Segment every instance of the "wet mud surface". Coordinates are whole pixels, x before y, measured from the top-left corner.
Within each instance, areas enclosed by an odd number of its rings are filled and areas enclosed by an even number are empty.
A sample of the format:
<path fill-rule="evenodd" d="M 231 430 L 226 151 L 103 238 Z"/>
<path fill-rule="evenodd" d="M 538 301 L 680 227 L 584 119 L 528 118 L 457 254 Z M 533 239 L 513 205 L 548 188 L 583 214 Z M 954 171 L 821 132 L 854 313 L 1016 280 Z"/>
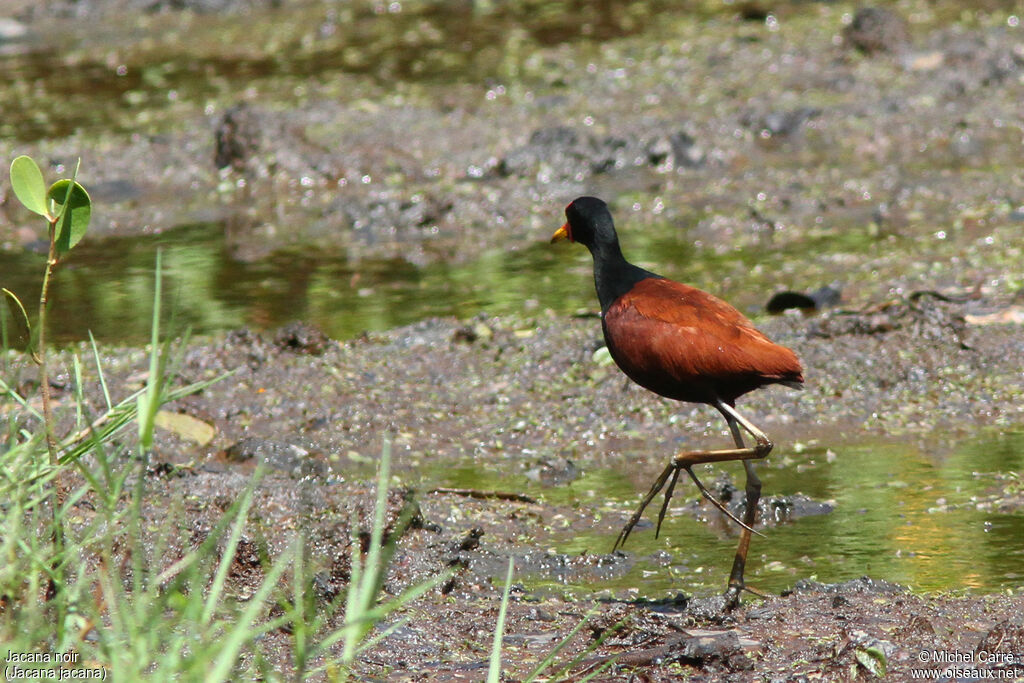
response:
<path fill-rule="evenodd" d="M 976 432 L 1018 433 L 1024 423 L 1021 241 L 1024 39 L 1010 4 L 990 3 L 977 15 L 938 3 L 897 3 L 898 14 L 857 15 L 854 5 L 803 3 L 645 14 L 630 3 L 611 3 L 607 16 L 517 30 L 516 9 L 488 16 L 409 3 L 391 20 L 387 5 L 347 14 L 327 3 L 300 3 L 288 23 L 273 2 L 111 2 L 14 3 L 13 13 L 32 37 L 61 26 L 67 50 L 52 58 L 4 38 L 16 89 L 5 90 L 2 157 L 30 152 L 54 171 L 82 155 L 95 202 L 93 237 L 153 234 L 199 220 L 222 220 L 238 241 L 234 258 L 256 261 L 286 245 L 342 251 L 349 259 L 395 258 L 416 265 L 477 260 L 490 249 L 522 250 L 550 236 L 567 201 L 584 192 L 606 196 L 632 234 L 655 232 L 642 261 L 664 273 L 667 244 L 692 244 L 690 279 L 748 310 L 759 310 L 773 290 L 840 284 L 843 302 L 811 318 L 794 311 L 756 323 L 775 340 L 796 350 L 806 368 L 807 390 L 768 389 L 743 399 L 741 406 L 778 444 L 764 469 L 826 467 L 863 441 L 911 443 L 939 459 Z M 351 539 L 366 531 L 376 463 L 387 441 L 394 457 L 389 520 L 414 507 L 384 586 L 389 596 L 452 567 L 453 577 L 405 611 L 408 621 L 360 661 L 366 680 L 483 680 L 508 557 L 517 563 L 503 654 L 509 680 L 519 680 L 595 609 L 561 657 L 593 648 L 574 677 L 618 657 L 599 680 L 857 680 L 881 673 L 905 681 L 914 667 L 1010 669 L 1024 660 L 1024 600 L 1019 591 L 916 593 L 878 576 L 836 584 L 815 583 L 811 567 L 791 569 L 782 589 L 723 614 L 710 586 L 724 587 L 729 554 L 697 574 L 668 550 L 611 552 L 611 542 L 671 453 L 729 439 L 709 409 L 664 401 L 628 384 L 602 351 L 597 317 L 526 306 L 514 315 L 435 319 L 338 342 L 302 324 L 278 330 L 238 329 L 187 343 L 176 382 L 231 376 L 167 408 L 213 427 L 214 440 L 200 447 L 175 430 L 158 432 L 144 514 L 166 564 L 203 538 L 262 466 L 266 468 L 230 578 L 233 597 L 251 597 L 270 561 L 301 536 L 321 606 L 346 589 Z M 766 490 L 761 514 L 770 532 L 833 514 L 835 500 Z M 128 392 L 140 387 L 149 363 L 143 349 L 102 347 L 107 384 Z M 39 238 L 10 200 L 6 177 L 0 180 L 0 240 L 13 254 Z M 973 504 L 1024 515 L 1019 477 L 1007 471 Z M 667 518 L 694 517 L 731 542 L 736 531 L 688 489 Z M 453 24 L 478 27 L 501 21 L 500 28 L 453 62 L 446 45 Z M 616 584 L 644 561 L 676 571 L 672 591 Z M 73 64 L 90 77 L 56 104 L 39 83 Z M 72 428 L 73 384 L 69 349 L 62 354 L 54 382 L 67 431 Z M 594 472 L 615 473 L 618 496 L 564 491 Z M 289 634 L 274 631 L 263 642 L 279 672 L 289 672 Z M 11 354 L 4 369 L 28 395 L 35 389 L 35 368 Z M 708 469 L 704 480 L 726 500 L 743 484 L 725 468 Z M 351 49 L 350 27 L 386 26 L 362 49 Z M 771 540 L 754 538 L 753 571 L 772 562 Z M 85 364 L 86 398 L 96 410 L 103 404 L 95 372 Z M 565 280 L 587 280 L 590 266 L 566 256 Z M 91 109 L 90 90 L 115 92 L 110 110 Z M 711 271 L 737 249 L 758 256 Z M 130 31 L 111 19 L 124 11 L 140 18 Z M 572 534 L 584 538 L 581 552 L 559 552 Z M 74 118 L 63 107 L 96 112 L 96 120 Z M 75 509 L 84 525 L 91 514 L 87 499 Z"/>
<path fill-rule="evenodd" d="M 596 610 L 565 652 L 566 656 L 602 642 L 584 657 L 579 676 L 614 655 L 621 659 L 603 679 L 677 680 L 751 680 L 772 671 L 773 680 L 799 680 L 805 674 L 832 680 L 863 677 L 882 661 L 901 678 L 913 667 L 950 665 L 942 653 L 977 652 L 993 639 L 1001 652 L 1020 652 L 1020 595 L 916 594 L 878 578 L 824 586 L 797 575 L 781 596 L 745 596 L 742 608 L 726 613 L 715 593 L 724 584 L 730 554 L 709 570 L 718 578 L 695 594 L 684 572 L 669 593 L 626 587 L 593 589 L 625 576 L 640 558 L 630 547 L 612 554 L 611 542 L 668 454 L 690 445 L 711 447 L 729 436 L 704 408 L 673 404 L 624 383 L 616 368 L 600 363 L 597 319 L 541 315 L 517 319 L 436 320 L 339 344 L 301 325 L 263 334 L 242 330 L 187 345 L 178 381 L 185 383 L 234 371 L 228 378 L 167 408 L 213 425 L 216 437 L 201 448 L 174 431 L 160 430 L 153 454 L 146 513 L 168 550 L 153 562 L 170 562 L 182 548 L 200 541 L 249 482 L 260 463 L 266 468 L 231 575 L 231 590 L 242 599 L 256 591 L 266 566 L 300 535 L 304 540 L 321 605 L 347 587 L 351 538 L 368 533 L 375 465 L 385 439 L 393 439 L 393 487 L 388 514 L 392 523 L 408 505 L 419 512 L 402 535 L 384 590 L 390 595 L 454 567 L 453 577 L 405 611 L 410 620 L 362 660 L 362 676 L 392 680 L 480 680 L 484 674 L 508 557 L 517 563 L 504 658 L 512 680 L 529 672 L 589 611 Z M 774 338 L 793 347 L 814 372 L 804 392 L 761 391 L 742 405 L 779 444 L 763 467 L 803 467 L 812 455 L 795 452 L 793 442 L 824 442 L 843 457 L 843 440 L 874 431 L 892 438 L 923 438 L 937 424 L 946 434 L 1022 423 L 1021 402 L 1001 398 L 1019 389 L 1024 347 L 1018 325 L 960 326 L 965 303 L 930 309 L 923 327 L 867 325 L 880 314 L 870 311 L 850 330 L 851 313 L 827 313 L 822 317 L 782 316 L 761 325 Z M 831 503 L 767 491 L 761 508 L 762 528 L 800 524 L 809 515 L 831 515 Z M 568 500 L 558 491 L 593 470 L 619 471 L 636 493 L 619 500 Z M 117 350 L 103 353 L 107 383 L 131 389 L 146 372 L 143 351 Z M 666 526 L 688 514 L 731 538 L 736 531 L 693 490 L 682 490 Z M 553 549 L 567 529 L 602 533 L 583 553 L 563 553 Z M 737 484 L 724 467 L 707 470 L 708 483 L 727 503 Z M 1011 478 L 991 494 L 1006 509 L 1020 512 L 1019 490 Z M 963 368 L 959 394 L 931 389 L 948 367 Z M 269 635 L 281 671 L 288 670 L 287 633 Z M 485 473 L 475 486 L 460 486 L 449 470 L 469 467 Z M 773 559 L 771 539 L 755 538 L 755 564 Z M 88 396 L 97 406 L 102 399 L 87 371 Z M 34 369 L 21 367 L 22 386 L 31 387 Z M 909 338 L 916 340 L 914 356 L 904 351 Z M 87 524 L 90 510 L 84 502 L 78 512 Z M 678 562 L 663 548 L 660 562 Z M 972 342 L 965 349 L 954 330 Z M 634 533 L 651 534 L 650 522 Z"/>

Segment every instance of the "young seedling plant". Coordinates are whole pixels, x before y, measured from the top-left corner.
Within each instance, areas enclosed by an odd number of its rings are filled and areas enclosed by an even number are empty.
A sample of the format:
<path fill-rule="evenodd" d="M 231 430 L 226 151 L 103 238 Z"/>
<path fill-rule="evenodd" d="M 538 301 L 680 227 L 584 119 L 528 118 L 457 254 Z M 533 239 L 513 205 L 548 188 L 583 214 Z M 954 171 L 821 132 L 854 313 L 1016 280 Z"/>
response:
<path fill-rule="evenodd" d="M 57 446 L 53 425 L 45 347 L 46 317 L 50 280 L 54 267 L 86 234 L 91 215 L 91 200 L 86 190 L 77 181 L 78 165 L 72 178 L 58 180 L 47 190 L 42 173 L 34 160 L 23 154 L 11 163 L 10 175 L 12 188 L 17 198 L 28 210 L 46 219 L 49 245 L 38 310 L 36 344 L 30 347 L 33 357 L 40 367 L 40 387 L 42 396 L 47 445 L 52 466 L 57 466 Z M 4 288 L 4 293 L 15 301 L 28 326 L 29 322 L 23 305 L 13 293 Z"/>
<path fill-rule="evenodd" d="M 59 465 L 57 440 L 54 429 L 46 348 L 46 317 L 51 275 L 55 266 L 86 234 L 91 215 L 91 199 L 86 190 L 77 182 L 78 165 L 72 178 L 58 180 L 47 189 L 42 173 L 32 157 L 22 155 L 13 160 L 10 170 L 11 185 L 17 199 L 30 211 L 46 220 L 49 245 L 38 309 L 36 335 L 32 335 L 30 324 L 23 304 L 13 292 L 3 288 L 4 293 L 14 301 L 30 333 L 29 349 L 40 370 L 40 388 L 42 400 L 45 437 L 51 467 L 56 469 Z M 58 522 L 58 511 L 64 504 L 60 478 L 54 484 L 56 494 L 50 505 L 53 516 L 54 546 L 59 549 L 63 546 L 61 526 Z M 49 592 L 52 596 L 57 588 L 56 582 L 51 580 Z"/>

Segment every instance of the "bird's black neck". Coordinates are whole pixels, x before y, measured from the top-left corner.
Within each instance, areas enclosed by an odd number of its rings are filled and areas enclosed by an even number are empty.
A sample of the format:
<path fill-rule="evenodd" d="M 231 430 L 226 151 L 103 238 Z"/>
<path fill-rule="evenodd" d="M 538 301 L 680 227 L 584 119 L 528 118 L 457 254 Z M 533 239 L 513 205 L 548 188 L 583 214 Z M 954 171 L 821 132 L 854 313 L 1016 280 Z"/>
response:
<path fill-rule="evenodd" d="M 595 284 L 602 314 L 606 313 L 611 306 L 618 298 L 632 289 L 635 284 L 642 280 L 653 277 L 658 279 L 660 276 L 630 263 L 625 259 L 617 241 L 611 243 L 594 245 L 591 249 L 594 260 L 594 270 Z"/>

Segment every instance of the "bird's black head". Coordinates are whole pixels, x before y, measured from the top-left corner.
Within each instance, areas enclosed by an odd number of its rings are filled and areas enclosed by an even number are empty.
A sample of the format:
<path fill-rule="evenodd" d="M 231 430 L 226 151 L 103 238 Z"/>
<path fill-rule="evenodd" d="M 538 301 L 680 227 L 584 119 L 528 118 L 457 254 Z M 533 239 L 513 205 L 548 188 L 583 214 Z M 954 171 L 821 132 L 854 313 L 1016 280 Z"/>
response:
<path fill-rule="evenodd" d="M 552 236 L 552 242 L 564 239 L 585 245 L 593 252 L 596 248 L 600 249 L 617 245 L 617 239 L 611 214 L 606 203 L 599 198 L 585 196 L 577 198 L 564 209 L 568 221 Z"/>
<path fill-rule="evenodd" d="M 573 201 L 565 209 L 567 221 L 551 238 L 552 242 L 567 240 L 581 243 L 589 249 L 593 258 L 595 283 L 602 314 L 606 313 L 614 302 L 631 290 L 636 283 L 645 279 L 659 276 L 629 263 L 622 254 L 610 212 L 606 203 L 595 197 L 584 196 Z"/>

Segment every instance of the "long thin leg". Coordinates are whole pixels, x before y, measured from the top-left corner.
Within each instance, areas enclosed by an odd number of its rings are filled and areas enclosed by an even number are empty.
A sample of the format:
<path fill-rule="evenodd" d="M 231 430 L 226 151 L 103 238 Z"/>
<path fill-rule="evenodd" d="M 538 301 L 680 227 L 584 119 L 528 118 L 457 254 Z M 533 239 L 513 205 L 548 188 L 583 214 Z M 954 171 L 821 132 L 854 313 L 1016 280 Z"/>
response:
<path fill-rule="evenodd" d="M 714 404 L 724 416 L 733 435 L 736 448 L 728 449 L 685 451 L 675 455 L 662 473 L 656 480 L 617 538 L 614 549 L 622 545 L 641 518 L 645 509 L 671 479 L 659 515 L 658 526 L 659 530 L 669 504 L 680 469 L 686 470 L 703 495 L 742 527 L 740 540 L 730 577 L 726 600 L 731 605 L 737 604 L 739 592 L 743 589 L 743 576 L 751 533 L 758 533 L 752 529 L 756 522 L 757 506 L 760 497 L 761 483 L 754 470 L 751 460 L 763 458 L 771 451 L 773 444 L 762 431 L 741 415 L 732 405 L 719 400 Z M 703 487 L 692 471 L 693 465 L 742 460 L 746 475 L 746 509 L 742 523 Z M 753 436 L 756 446 L 745 447 L 740 430 L 741 426 Z"/>
<path fill-rule="evenodd" d="M 752 460 L 743 460 L 746 477 L 745 492 L 746 496 L 744 518 L 744 523 L 729 579 L 726 595 L 726 602 L 728 607 L 735 607 L 739 602 L 739 595 L 745 587 L 744 580 L 744 573 L 751 535 L 748 529 L 755 526 L 761 490 L 761 480 L 757 477 Z M 726 418 L 738 448 L 743 448 L 743 442 L 737 421 L 726 413 Z"/>

